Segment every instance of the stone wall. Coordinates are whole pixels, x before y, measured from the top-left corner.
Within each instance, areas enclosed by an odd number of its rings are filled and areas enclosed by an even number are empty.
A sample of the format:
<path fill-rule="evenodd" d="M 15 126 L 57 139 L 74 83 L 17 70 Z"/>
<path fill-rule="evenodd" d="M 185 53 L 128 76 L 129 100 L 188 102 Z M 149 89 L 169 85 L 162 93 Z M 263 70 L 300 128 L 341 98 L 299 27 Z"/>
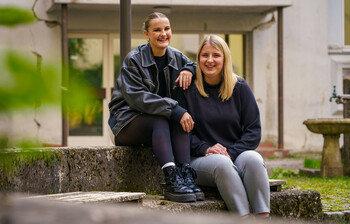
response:
<path fill-rule="evenodd" d="M 165 179 L 162 173 L 151 148 L 131 147 L 76 147 L 72 148 L 66 147 L 60 148 L 41 148 L 43 149 L 27 152 L 14 151 L 3 153 L 0 156 L 7 162 L 0 167 L 0 191 L 21 192 L 28 192 L 41 194 L 71 192 L 76 191 L 123 191 L 144 192 L 148 193 L 153 191 L 160 192 L 162 191 L 160 180 Z"/>
<path fill-rule="evenodd" d="M 322 220 L 323 215 L 322 211 L 321 194 L 317 191 L 312 191 L 290 190 L 286 190 L 279 192 L 271 192 L 271 200 L 270 198 L 271 204 L 271 214 L 279 216 L 290 219 L 301 219 L 299 218 L 305 219 Z"/>

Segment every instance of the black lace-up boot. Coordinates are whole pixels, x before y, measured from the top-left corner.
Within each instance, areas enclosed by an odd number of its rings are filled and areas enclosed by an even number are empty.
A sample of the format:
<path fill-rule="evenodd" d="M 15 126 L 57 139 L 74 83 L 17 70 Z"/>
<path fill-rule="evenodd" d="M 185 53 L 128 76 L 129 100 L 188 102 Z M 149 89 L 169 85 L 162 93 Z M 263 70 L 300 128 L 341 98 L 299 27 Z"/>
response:
<path fill-rule="evenodd" d="M 197 177 L 196 171 L 188 164 L 180 164 L 179 168 L 180 168 L 185 184 L 191 189 L 192 189 L 196 196 L 196 200 L 204 200 L 205 196 L 202 190 L 195 184 L 195 180 Z"/>
<path fill-rule="evenodd" d="M 196 196 L 191 188 L 187 187 L 181 175 L 180 176 L 180 172 L 176 166 L 170 166 L 163 169 L 165 175 L 166 187 L 165 191 L 164 192 L 164 199 L 176 202 L 189 202 L 196 201 Z"/>

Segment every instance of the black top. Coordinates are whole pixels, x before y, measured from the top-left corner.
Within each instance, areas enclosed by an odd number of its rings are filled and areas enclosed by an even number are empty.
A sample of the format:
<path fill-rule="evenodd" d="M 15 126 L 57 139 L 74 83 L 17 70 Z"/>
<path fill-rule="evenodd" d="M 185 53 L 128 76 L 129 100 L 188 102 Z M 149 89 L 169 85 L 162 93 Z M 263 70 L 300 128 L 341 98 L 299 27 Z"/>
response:
<path fill-rule="evenodd" d="M 261 130 L 259 110 L 252 92 L 250 88 L 244 79 L 238 77 L 232 96 L 226 101 L 222 101 L 219 96 L 219 91 L 220 85 L 210 85 L 205 83 L 204 88 L 209 97 L 202 97 L 199 93 L 195 84 L 190 86 L 188 90 L 180 92 L 178 101 L 181 106 L 188 110 L 192 117 L 195 123 L 194 128 L 191 132 L 191 155 L 195 157 L 204 156 L 206 149 L 218 143 L 222 144 L 226 149 L 234 162 L 238 155 L 244 151 L 256 149 L 260 142 L 261 134 Z"/>
<path fill-rule="evenodd" d="M 155 61 L 157 65 L 158 73 L 159 86 L 159 90 L 158 90 L 157 94 L 162 97 L 166 97 L 167 96 L 166 91 L 167 91 L 166 86 L 166 82 L 164 72 L 164 68 L 166 67 L 167 63 L 167 54 L 162 55 L 164 56 L 158 57 L 154 56 Z"/>

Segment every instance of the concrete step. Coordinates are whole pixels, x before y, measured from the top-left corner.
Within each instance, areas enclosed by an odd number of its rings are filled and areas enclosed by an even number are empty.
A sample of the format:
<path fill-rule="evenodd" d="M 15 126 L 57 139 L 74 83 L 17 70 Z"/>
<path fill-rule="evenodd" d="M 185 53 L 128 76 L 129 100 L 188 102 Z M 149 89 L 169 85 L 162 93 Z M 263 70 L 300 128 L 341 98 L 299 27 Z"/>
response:
<path fill-rule="evenodd" d="M 298 218 L 313 220 L 322 220 L 323 216 L 322 211 L 321 197 L 319 192 L 314 191 L 288 190 L 284 190 L 279 192 L 271 192 L 270 200 L 271 208 L 271 217 L 282 217 L 291 220 Z M 202 213 L 215 213 L 227 211 L 227 207 L 221 197 L 217 197 L 214 195 L 208 195 L 206 191 L 206 197 L 204 201 L 199 201 L 188 203 L 182 203 L 166 201 L 163 196 L 153 195 L 147 195 L 142 201 L 143 208 L 149 209 L 153 209 L 175 213 L 183 212 Z"/>
<path fill-rule="evenodd" d="M 121 147 L 73 147 L 41 148 L 29 151 L 12 150 L 0 152 L 0 157 L 6 158 L 7 164 L 15 164 L 11 167 L 7 167 L 0 164 L 0 191 L 19 192 L 27 192 L 39 194 L 48 194 L 83 191 L 100 191 L 123 192 L 154 192 L 161 193 L 162 191 L 160 184 L 164 179 L 164 175 L 157 161 L 151 148 L 139 147 Z"/>
<path fill-rule="evenodd" d="M 285 182 L 287 181 L 283 180 L 270 179 L 269 182 L 270 187 L 270 191 L 274 192 L 278 192 L 281 191 L 282 187 L 282 185 L 284 185 L 287 183 Z"/>
<path fill-rule="evenodd" d="M 135 147 L 121 147 L 71 147 L 49 148 L 41 148 L 31 153 L 11 150 L 7 152 L 0 153 L 0 157 L 4 156 L 9 164 L 17 164 L 11 169 L 4 169 L 0 165 L 0 191 L 21 192 L 27 192 L 41 194 L 63 193 L 67 192 L 88 191 L 132 192 L 161 193 L 163 190 L 160 184 L 164 181 L 164 175 L 160 168 L 151 148 Z"/>
<path fill-rule="evenodd" d="M 326 222 L 328 222 L 333 223 L 331 222 L 338 223 L 350 223 L 350 210 L 343 210 L 345 211 L 333 212 L 325 212 L 323 216 L 323 220 Z"/>
<path fill-rule="evenodd" d="M 227 213 L 190 213 L 186 212 L 178 213 L 162 212 L 155 209 L 146 209 L 142 208 L 138 205 L 129 204 L 85 204 L 59 203 L 51 201 L 37 200 L 29 200 L 17 197 L 7 194 L 6 199 L 1 197 L 0 192 L 0 223 L 43 224 L 60 224 L 64 223 L 85 224 L 125 224 L 129 223 L 134 224 L 152 224 L 156 223 L 173 224 L 185 223 L 198 224 L 211 224 L 215 223 L 226 224 L 262 224 L 271 223 L 273 224 L 286 223 L 286 221 L 281 219 L 263 220 L 253 219 L 243 220 L 235 214 Z M 288 224 L 297 223 L 301 223 L 294 221 L 288 222 Z"/>
<path fill-rule="evenodd" d="M 132 202 L 141 202 L 146 195 L 145 193 L 139 192 L 133 193 L 135 192 L 107 192 L 98 191 L 94 192 L 73 192 L 57 194 L 46 195 L 32 196 L 26 198 L 31 199 L 39 199 L 55 201 L 64 202 L 74 203 L 78 204 L 83 203 L 109 203 Z"/>
<path fill-rule="evenodd" d="M 207 198 L 203 201 L 199 201 L 187 203 L 183 203 L 175 202 L 164 200 L 164 197 L 159 195 L 148 195 L 142 200 L 142 204 L 143 208 L 160 210 L 174 213 L 185 212 L 200 212 L 209 213 L 216 212 L 214 213 L 221 212 L 227 210 L 226 206 L 223 200 L 222 199 L 212 198 Z"/>

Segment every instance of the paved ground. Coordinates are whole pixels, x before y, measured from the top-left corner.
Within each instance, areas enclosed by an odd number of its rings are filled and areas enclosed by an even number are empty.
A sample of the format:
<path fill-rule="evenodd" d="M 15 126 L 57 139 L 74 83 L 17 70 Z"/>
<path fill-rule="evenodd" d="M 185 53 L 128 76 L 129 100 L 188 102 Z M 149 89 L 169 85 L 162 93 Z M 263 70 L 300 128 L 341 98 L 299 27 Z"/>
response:
<path fill-rule="evenodd" d="M 271 174 L 271 169 L 274 168 L 293 169 L 298 169 L 303 168 L 304 158 L 276 158 L 274 159 L 265 159 L 266 166 L 269 174 Z"/>

